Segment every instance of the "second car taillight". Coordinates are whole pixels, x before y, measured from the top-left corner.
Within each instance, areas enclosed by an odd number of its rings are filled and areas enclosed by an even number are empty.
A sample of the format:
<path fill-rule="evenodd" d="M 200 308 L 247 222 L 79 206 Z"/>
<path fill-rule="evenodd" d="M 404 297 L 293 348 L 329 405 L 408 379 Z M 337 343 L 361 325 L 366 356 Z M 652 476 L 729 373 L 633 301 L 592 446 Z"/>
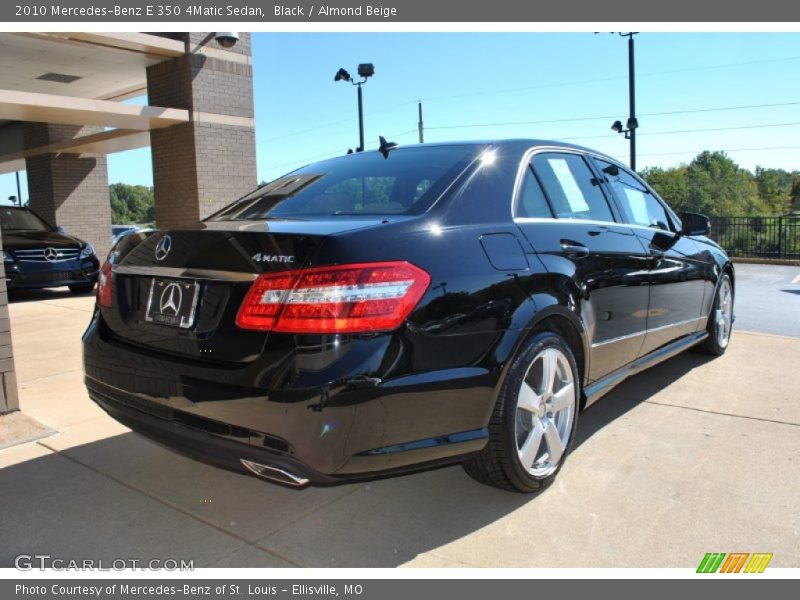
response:
<path fill-rule="evenodd" d="M 98 305 L 104 307 L 112 307 L 112 295 L 113 277 L 112 266 L 110 262 L 106 261 L 102 266 L 98 275 L 96 294 L 97 302 Z"/>
<path fill-rule="evenodd" d="M 399 327 L 418 303 L 430 283 L 430 277 L 426 272 L 410 263 L 396 261 L 389 262 L 353 264 L 288 271 L 272 274 L 263 274 L 258 277 L 247 294 L 237 316 L 236 323 L 240 328 L 293 333 L 324 334 L 387 331 Z"/>

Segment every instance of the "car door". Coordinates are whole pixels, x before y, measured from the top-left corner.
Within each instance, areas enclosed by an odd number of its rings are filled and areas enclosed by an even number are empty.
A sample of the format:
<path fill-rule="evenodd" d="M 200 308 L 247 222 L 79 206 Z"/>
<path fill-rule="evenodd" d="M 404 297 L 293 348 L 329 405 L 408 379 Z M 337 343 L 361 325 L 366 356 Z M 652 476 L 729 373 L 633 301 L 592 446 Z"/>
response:
<path fill-rule="evenodd" d="M 588 333 L 591 346 L 589 361 L 589 381 L 594 381 L 637 358 L 645 331 L 648 300 L 647 259 L 640 241 L 629 227 L 618 222 L 619 217 L 582 153 L 560 150 L 536 152 L 525 166 L 515 205 L 515 221 L 550 272 L 569 273 L 579 292 L 579 312 Z"/>
<path fill-rule="evenodd" d="M 650 291 L 647 315 L 647 333 L 639 355 L 646 354 L 678 338 L 703 328 L 702 308 L 705 289 L 705 264 L 700 255 L 700 249 L 695 241 L 679 233 L 677 221 L 672 212 L 650 187 L 635 175 L 620 165 L 596 158 L 596 164 L 610 188 L 624 220 L 630 226 L 647 250 L 651 258 L 649 279 Z"/>

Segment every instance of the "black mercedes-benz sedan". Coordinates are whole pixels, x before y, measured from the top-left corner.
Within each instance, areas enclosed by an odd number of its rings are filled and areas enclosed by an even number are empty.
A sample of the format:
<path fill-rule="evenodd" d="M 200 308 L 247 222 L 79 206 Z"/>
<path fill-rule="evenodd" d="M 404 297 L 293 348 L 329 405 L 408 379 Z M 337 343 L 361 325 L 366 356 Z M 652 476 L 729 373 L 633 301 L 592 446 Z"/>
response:
<path fill-rule="evenodd" d="M 99 264 L 93 246 L 50 225 L 28 208 L 9 206 L 0 206 L 0 229 L 2 233 L 2 242 L 6 284 L 9 290 L 24 289 L 36 289 L 66 286 L 74 293 L 88 293 L 93 290 L 99 271 Z"/>
<path fill-rule="evenodd" d="M 309 165 L 254 190 L 191 228 L 129 234 L 119 243 L 100 272 L 96 310 L 84 338 L 85 381 L 91 398 L 117 420 L 158 442 L 195 458 L 290 486 L 323 485 L 388 476 L 458 462 L 479 481 L 522 493 L 540 490 L 553 480 L 574 442 L 579 412 L 630 376 L 693 346 L 719 356 L 730 342 L 735 271 L 724 251 L 706 237 L 710 221 L 697 213 L 677 216 L 647 183 L 612 158 L 584 148 L 549 141 L 517 140 L 482 143 L 429 144 L 353 154 Z"/>

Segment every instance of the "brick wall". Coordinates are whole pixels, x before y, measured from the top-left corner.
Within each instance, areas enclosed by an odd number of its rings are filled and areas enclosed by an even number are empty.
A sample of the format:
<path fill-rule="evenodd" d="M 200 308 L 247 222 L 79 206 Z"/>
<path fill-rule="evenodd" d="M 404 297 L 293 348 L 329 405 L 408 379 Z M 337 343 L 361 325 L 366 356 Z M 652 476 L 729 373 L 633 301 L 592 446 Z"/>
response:
<path fill-rule="evenodd" d="M 156 219 L 159 227 L 166 228 L 194 223 L 253 189 L 256 184 L 255 133 L 252 123 L 253 107 L 252 66 L 245 63 L 194 53 L 157 64 L 147 69 L 149 103 L 153 105 L 191 110 L 193 121 L 189 123 L 151 132 L 151 142 L 156 203 Z M 204 46 L 221 50 L 210 32 L 185 34 L 170 34 L 172 38 L 185 40 L 191 52 Z M 229 53 L 250 56 L 250 35 L 242 32 L 239 43 Z"/>
<path fill-rule="evenodd" d="M 10 412 L 18 409 L 17 385 L 14 365 L 8 308 L 8 297 L 6 288 L 4 267 L 0 265 L 0 414 Z M 0 247 L 2 247 L 2 237 L 0 233 Z"/>
<path fill-rule="evenodd" d="M 54 225 L 63 227 L 66 232 L 93 244 L 101 259 L 105 257 L 111 247 L 111 213 L 109 196 L 106 158 L 80 158 L 75 155 L 58 155 L 50 153 L 28 158 L 26 164 L 30 202 L 30 208 Z M 23 128 L 25 145 L 29 148 L 99 132 L 103 128 L 37 123 L 25 123 Z"/>

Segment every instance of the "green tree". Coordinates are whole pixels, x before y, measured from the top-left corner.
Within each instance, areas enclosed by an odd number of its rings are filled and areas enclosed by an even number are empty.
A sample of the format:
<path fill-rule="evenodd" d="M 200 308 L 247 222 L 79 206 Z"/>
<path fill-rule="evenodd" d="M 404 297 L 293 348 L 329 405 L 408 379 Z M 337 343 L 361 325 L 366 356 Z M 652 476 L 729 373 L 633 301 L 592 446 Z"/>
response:
<path fill-rule="evenodd" d="M 687 168 L 684 164 L 678 167 L 669 169 L 664 169 L 657 167 L 646 169 L 640 173 L 646 181 L 652 185 L 655 189 L 670 205 L 677 212 L 692 210 L 689 204 L 689 190 L 687 172 Z"/>
<path fill-rule="evenodd" d="M 786 214 L 791 209 L 791 194 L 793 181 L 797 173 L 791 173 L 782 169 L 772 169 L 760 167 L 756 167 L 755 178 L 758 184 L 760 196 L 765 205 L 768 207 L 771 213 L 779 215 Z"/>
<path fill-rule="evenodd" d="M 642 174 L 661 196 L 666 199 L 676 211 L 692 211 L 714 216 L 735 216 L 769 214 L 773 211 L 761 198 L 759 186 L 753 174 L 742 168 L 723 152 L 715 151 L 705 151 L 693 159 L 691 163 L 670 169 L 656 168 L 645 170 Z"/>
<path fill-rule="evenodd" d="M 795 176 L 793 182 L 792 187 L 790 192 L 791 204 L 791 208 L 792 212 L 796 213 L 800 213 L 800 174 Z"/>
<path fill-rule="evenodd" d="M 112 223 L 117 224 L 140 223 L 152 222 L 154 218 L 154 192 L 152 187 L 120 183 L 116 183 L 109 186 L 110 199 L 112 215 Z"/>
<path fill-rule="evenodd" d="M 752 214 L 762 214 L 764 209 L 754 177 L 749 171 L 741 168 L 723 152 L 712 152 L 706 151 L 697 156 L 689 165 L 687 171 L 689 190 L 689 204 L 699 212 L 712 216 L 742 216 Z"/>

